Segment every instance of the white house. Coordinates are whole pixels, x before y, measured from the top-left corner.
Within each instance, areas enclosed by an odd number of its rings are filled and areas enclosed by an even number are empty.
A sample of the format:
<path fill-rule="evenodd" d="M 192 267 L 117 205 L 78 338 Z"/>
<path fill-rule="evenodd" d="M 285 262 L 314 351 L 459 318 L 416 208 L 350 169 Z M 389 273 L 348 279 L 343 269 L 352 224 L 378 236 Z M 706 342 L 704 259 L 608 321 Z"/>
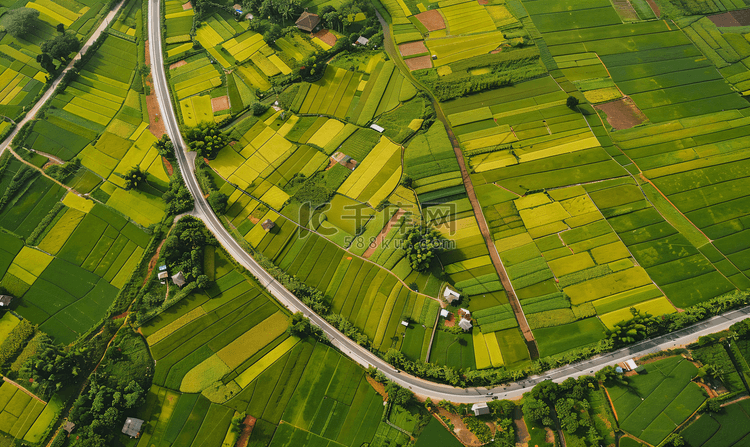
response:
<path fill-rule="evenodd" d="M 460 298 L 460 294 L 449 287 L 446 287 L 444 291 L 444 297 L 448 303 L 452 303 Z"/>
<path fill-rule="evenodd" d="M 466 319 L 461 319 L 458 324 L 460 328 L 467 332 L 471 330 L 473 326 L 472 325 L 471 321 Z"/>
<path fill-rule="evenodd" d="M 625 363 L 629 370 L 634 370 L 638 367 L 633 359 L 630 359 L 625 362 Z"/>
<path fill-rule="evenodd" d="M 490 410 L 487 404 L 485 403 L 476 403 L 478 404 L 473 404 L 471 408 L 475 415 L 476 416 L 485 415 L 490 414 Z"/>
<path fill-rule="evenodd" d="M 441 309 L 440 314 L 440 316 L 447 319 L 450 315 L 450 312 L 446 309 Z"/>

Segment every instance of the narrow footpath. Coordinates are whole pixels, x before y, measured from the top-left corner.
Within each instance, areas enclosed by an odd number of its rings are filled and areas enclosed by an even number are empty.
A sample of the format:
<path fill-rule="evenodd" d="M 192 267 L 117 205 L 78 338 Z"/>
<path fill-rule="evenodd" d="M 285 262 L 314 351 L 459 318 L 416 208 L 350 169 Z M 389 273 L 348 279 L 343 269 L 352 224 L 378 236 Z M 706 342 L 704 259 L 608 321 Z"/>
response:
<path fill-rule="evenodd" d="M 538 347 L 516 294 L 493 240 L 492 235 L 474 190 L 473 184 L 470 177 L 462 151 L 449 123 L 440 105 L 426 87 L 417 81 L 403 62 L 393 41 L 388 24 L 376 9 L 376 14 L 384 31 L 384 48 L 391 58 L 402 72 L 414 85 L 428 96 L 436 112 L 437 117 L 443 124 L 451 141 L 461 172 L 463 182 L 474 213 L 475 218 L 488 250 L 493 264 L 502 284 L 526 342 L 529 353 L 532 359 L 539 358 Z"/>

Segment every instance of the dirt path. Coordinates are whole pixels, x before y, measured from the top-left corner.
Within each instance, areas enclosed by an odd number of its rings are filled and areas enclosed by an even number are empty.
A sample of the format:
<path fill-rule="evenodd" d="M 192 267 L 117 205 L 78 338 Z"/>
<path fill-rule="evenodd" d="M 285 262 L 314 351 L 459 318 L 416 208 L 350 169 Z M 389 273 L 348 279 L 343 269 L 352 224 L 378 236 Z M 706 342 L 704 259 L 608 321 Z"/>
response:
<path fill-rule="evenodd" d="M 361 255 L 365 258 L 369 258 L 377 249 L 384 239 L 387 234 L 390 230 L 399 220 L 405 213 L 404 209 L 400 209 L 396 212 L 377 236 L 374 242 L 369 245 L 368 249 Z"/>
<path fill-rule="evenodd" d="M 243 421 L 242 427 L 242 431 L 234 447 L 246 447 L 247 445 L 257 419 L 250 415 L 247 415 Z"/>
<path fill-rule="evenodd" d="M 19 389 L 21 391 L 28 395 L 32 398 L 45 405 L 47 404 L 47 402 L 43 400 L 16 382 L 6 377 L 2 377 L 4 381 L 13 385 Z"/>
<path fill-rule="evenodd" d="M 530 439 L 530 435 L 527 427 L 524 420 L 522 411 L 521 406 L 516 406 L 513 413 L 513 419 L 516 431 L 516 444 L 526 444 Z"/>
<path fill-rule="evenodd" d="M 159 138 L 166 133 L 166 129 L 164 123 L 159 115 L 160 109 L 153 84 L 152 76 L 151 78 L 150 74 L 146 80 L 146 85 L 148 86 L 150 94 L 146 96 L 146 100 L 149 119 L 149 129 L 155 137 Z M 145 52 L 146 64 L 150 67 L 150 52 L 149 47 L 150 41 L 145 41 Z"/>
<path fill-rule="evenodd" d="M 151 274 L 159 257 L 160 251 L 162 247 L 166 240 L 166 236 L 161 242 L 157 248 L 156 252 L 149 262 L 148 267 L 147 273 L 145 277 L 143 282 L 142 287 L 146 285 Z"/>
<path fill-rule="evenodd" d="M 494 244 L 488 225 L 477 198 L 466 165 L 463 155 L 456 138 L 440 105 L 425 86 L 418 82 L 410 72 L 401 58 L 390 34 L 390 28 L 381 15 L 376 11 L 377 16 L 385 33 L 390 36 L 384 40 L 384 48 L 405 76 L 419 89 L 428 95 L 436 112 L 437 117 L 444 125 L 452 144 L 461 172 L 463 182 L 481 233 L 488 248 L 495 269 L 508 296 L 509 301 L 525 338 L 530 357 L 536 360 L 539 356 L 538 347 L 514 290 Z"/>
<path fill-rule="evenodd" d="M 535 359 L 539 357 L 538 350 L 535 339 L 524 314 L 522 308 L 513 288 L 495 245 L 485 217 L 482 211 L 481 206 L 476 196 L 472 182 L 466 166 L 462 151 L 458 145 L 457 140 L 440 109 L 438 104 L 434 103 L 436 109 L 440 110 L 438 116 L 444 123 L 449 136 L 453 144 L 455 154 L 458 161 L 467 195 L 471 204 L 481 233 L 485 241 L 493 264 L 497 272 L 523 334 L 524 335 L 531 358 Z"/>

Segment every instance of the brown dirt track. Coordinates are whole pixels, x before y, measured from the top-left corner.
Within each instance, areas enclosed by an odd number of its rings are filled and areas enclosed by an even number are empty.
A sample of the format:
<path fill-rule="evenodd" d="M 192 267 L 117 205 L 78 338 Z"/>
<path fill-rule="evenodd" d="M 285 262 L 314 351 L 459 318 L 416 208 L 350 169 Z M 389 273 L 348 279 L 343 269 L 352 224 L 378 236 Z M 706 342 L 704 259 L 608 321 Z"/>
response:
<path fill-rule="evenodd" d="M 416 18 L 426 27 L 428 31 L 433 31 L 445 29 L 446 27 L 443 17 L 438 10 L 429 10 L 415 15 Z"/>
<path fill-rule="evenodd" d="M 160 109 L 154 87 L 153 89 L 152 78 L 149 74 L 145 84 L 149 87 L 150 94 L 146 96 L 147 110 L 149 118 L 149 130 L 155 137 L 159 138 L 166 133 L 166 129 L 164 123 L 160 118 Z M 145 57 L 146 63 L 150 65 L 149 41 L 146 41 L 145 46 Z"/>
<path fill-rule="evenodd" d="M 656 0 L 646 0 L 652 10 L 655 14 L 657 18 L 661 16 L 660 8 L 658 6 L 655 1 Z"/>
<path fill-rule="evenodd" d="M 594 106 L 596 109 L 601 110 L 607 115 L 607 120 L 612 127 L 616 130 L 628 129 L 644 122 L 647 118 L 633 102 L 630 98 L 624 98 L 622 99 Z"/>
<path fill-rule="evenodd" d="M 428 55 L 404 60 L 406 64 L 410 71 L 418 70 L 419 69 L 432 68 L 431 56 Z"/>
<path fill-rule="evenodd" d="M 428 50 L 423 41 L 419 41 L 415 42 L 405 43 L 398 46 L 400 52 L 402 56 L 409 56 L 418 54 L 427 53 Z"/>
<path fill-rule="evenodd" d="M 219 97 L 213 98 L 211 99 L 212 109 L 215 112 L 230 109 L 230 103 L 227 95 Z"/>

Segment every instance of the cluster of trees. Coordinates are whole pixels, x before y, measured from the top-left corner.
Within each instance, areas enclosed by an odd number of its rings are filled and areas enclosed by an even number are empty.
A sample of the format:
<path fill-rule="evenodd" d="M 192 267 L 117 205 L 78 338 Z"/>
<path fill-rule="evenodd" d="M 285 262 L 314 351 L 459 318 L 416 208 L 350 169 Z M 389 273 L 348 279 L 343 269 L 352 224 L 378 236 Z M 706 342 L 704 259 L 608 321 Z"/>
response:
<path fill-rule="evenodd" d="M 168 206 L 167 212 L 171 215 L 177 215 L 192 210 L 194 207 L 194 199 L 187 188 L 180 173 L 175 171 L 170 178 L 169 188 L 162 196 L 162 198 Z"/>
<path fill-rule="evenodd" d="M 87 365 L 87 360 L 85 356 L 85 350 L 72 349 L 66 350 L 56 344 L 47 335 L 40 342 L 35 356 L 26 361 L 20 370 L 19 375 L 22 379 L 31 383 L 31 391 L 46 400 L 65 386 L 76 382 L 83 374 Z"/>
<path fill-rule="evenodd" d="M 140 165 L 131 167 L 133 168 L 129 169 L 123 177 L 125 181 L 125 190 L 137 189 L 142 186 L 146 184 L 147 179 L 147 175 L 145 171 L 143 171 Z"/>
<path fill-rule="evenodd" d="M 66 63 L 71 53 L 81 50 L 81 43 L 74 33 L 66 33 L 63 25 L 58 23 L 57 28 L 59 34 L 41 43 L 40 47 L 41 53 L 37 57 L 37 61 L 47 72 L 51 73 L 55 71 L 54 58 Z M 24 39 L 40 24 L 38 19 L 40 12 L 36 9 L 21 7 L 9 11 L 4 14 L 1 22 L 7 32 L 12 36 L 18 39 Z"/>
<path fill-rule="evenodd" d="M 300 15 L 303 10 L 300 0 L 243 0 L 243 7 L 252 13 L 260 19 L 266 19 L 284 24 L 289 20 L 295 19 Z"/>
<path fill-rule="evenodd" d="M 88 390 L 77 398 L 72 407 L 69 414 L 69 420 L 76 424 L 76 439 L 72 445 L 76 446 L 97 447 L 109 446 L 113 436 L 120 431 L 127 416 L 127 411 L 134 411 L 144 403 L 145 391 L 135 380 L 131 380 L 124 388 L 111 388 L 106 383 L 106 378 L 95 372 L 91 375 Z"/>
<path fill-rule="evenodd" d="M 216 123 L 208 123 L 204 122 L 193 128 L 188 129 L 185 133 L 186 140 L 190 149 L 195 150 L 200 157 L 211 158 L 215 157 L 219 150 L 228 144 L 229 140 L 228 136 L 221 131 Z"/>
<path fill-rule="evenodd" d="M 599 385 L 596 378 L 589 376 L 583 376 L 578 379 L 569 378 L 560 384 L 555 383 L 549 380 L 537 384 L 523 399 L 523 410 L 525 418 L 538 422 L 546 426 L 555 427 L 554 419 L 555 413 L 562 429 L 569 433 L 577 433 L 583 436 L 589 445 L 599 445 L 603 439 L 593 425 L 587 411 L 591 407 L 586 397 L 589 389 L 594 389 Z"/>
<path fill-rule="evenodd" d="M 429 269 L 432 262 L 436 254 L 442 250 L 444 245 L 444 239 L 438 231 L 429 227 L 420 225 L 411 228 L 404 236 L 404 249 L 408 260 L 412 268 L 419 272 L 423 272 Z"/>
<path fill-rule="evenodd" d="M 287 332 L 290 335 L 302 338 L 311 337 L 321 340 L 328 340 L 321 328 L 311 323 L 311 321 L 300 312 L 295 312 L 290 318 L 288 323 Z"/>
<path fill-rule="evenodd" d="M 204 193 L 208 193 L 208 202 L 216 214 L 223 214 L 226 210 L 229 197 L 217 189 L 214 179 L 212 171 L 203 158 L 196 158 L 195 163 L 195 170 L 197 179 Z"/>
<path fill-rule="evenodd" d="M 159 155 L 171 160 L 175 160 L 175 155 L 174 146 L 171 140 L 167 134 L 164 134 L 153 146 L 158 150 Z"/>
<path fill-rule="evenodd" d="M 22 7 L 7 11 L 2 17 L 1 23 L 9 34 L 15 38 L 22 38 L 25 36 L 38 26 L 38 19 L 40 12 L 35 9 Z"/>
<path fill-rule="evenodd" d="M 161 255 L 170 272 L 176 273 L 181 271 L 188 282 L 196 281 L 199 288 L 205 288 L 208 284 L 209 279 L 203 272 L 204 249 L 208 245 L 217 245 L 217 241 L 206 229 L 201 221 L 191 216 L 185 216 L 176 223 L 162 247 Z"/>

